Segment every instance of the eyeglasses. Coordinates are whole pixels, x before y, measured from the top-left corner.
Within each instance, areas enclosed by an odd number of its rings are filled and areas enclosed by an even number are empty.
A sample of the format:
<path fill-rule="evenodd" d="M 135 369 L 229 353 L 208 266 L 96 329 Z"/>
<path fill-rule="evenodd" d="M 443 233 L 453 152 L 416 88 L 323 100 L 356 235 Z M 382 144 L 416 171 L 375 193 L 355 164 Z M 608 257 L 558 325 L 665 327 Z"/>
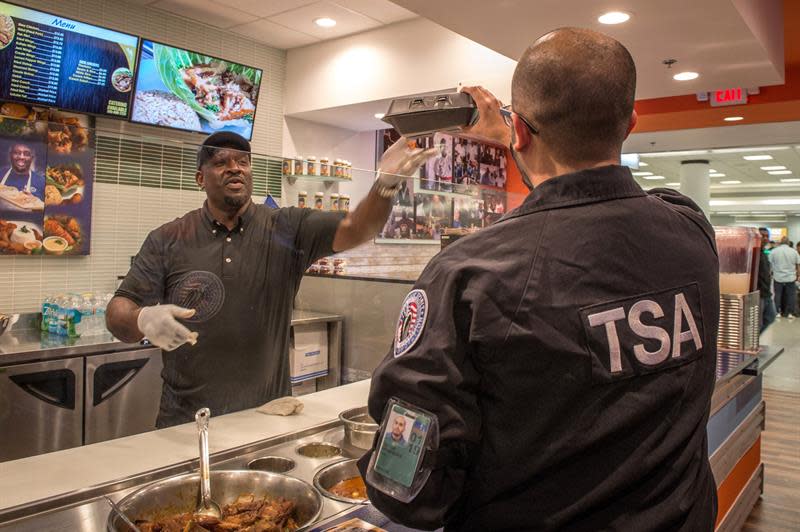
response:
<path fill-rule="evenodd" d="M 500 113 L 505 123 L 509 127 L 513 127 L 512 113 L 515 113 L 511 108 L 511 104 L 509 104 L 500 108 Z M 535 126 L 530 123 L 530 121 L 520 114 L 516 113 L 529 129 L 533 134 L 539 134 L 539 130 Z"/>

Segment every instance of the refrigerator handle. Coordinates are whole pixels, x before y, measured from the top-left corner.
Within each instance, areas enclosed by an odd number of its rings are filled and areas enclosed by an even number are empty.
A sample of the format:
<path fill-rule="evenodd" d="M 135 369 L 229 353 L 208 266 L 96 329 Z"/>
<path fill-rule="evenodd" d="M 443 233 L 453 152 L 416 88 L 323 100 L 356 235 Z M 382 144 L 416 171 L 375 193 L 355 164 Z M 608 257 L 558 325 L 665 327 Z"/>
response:
<path fill-rule="evenodd" d="M 132 360 L 106 363 L 101 365 L 95 370 L 93 378 L 93 406 L 97 406 L 111 397 L 119 391 L 138 374 L 145 365 L 149 362 L 149 358 L 143 358 Z"/>
<path fill-rule="evenodd" d="M 51 405 L 71 410 L 75 410 L 76 389 L 76 380 L 74 372 L 68 369 L 60 369 L 15 375 L 8 378 L 29 394 Z"/>

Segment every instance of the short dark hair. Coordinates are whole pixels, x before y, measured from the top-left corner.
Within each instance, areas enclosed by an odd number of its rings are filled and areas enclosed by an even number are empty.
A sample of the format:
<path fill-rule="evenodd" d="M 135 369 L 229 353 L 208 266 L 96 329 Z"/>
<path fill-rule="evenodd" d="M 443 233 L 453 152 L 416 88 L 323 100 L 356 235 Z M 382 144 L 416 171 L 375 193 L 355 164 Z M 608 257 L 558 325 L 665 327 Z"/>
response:
<path fill-rule="evenodd" d="M 515 70 L 512 83 L 512 98 L 514 110 L 538 127 L 541 140 L 552 150 L 555 157 L 562 163 L 578 163 L 605 159 L 619 154 L 629 126 L 635 98 L 636 72 L 634 61 L 627 49 L 615 39 L 590 30 L 575 28 L 562 28 L 546 34 L 525 50 Z"/>
<path fill-rule="evenodd" d="M 218 149 L 223 148 L 233 149 L 249 153 L 251 153 L 251 147 L 249 142 L 242 136 L 232 132 L 223 131 L 217 132 L 207 137 L 201 146 L 198 152 L 197 158 L 198 170 L 206 163 L 211 160 Z"/>

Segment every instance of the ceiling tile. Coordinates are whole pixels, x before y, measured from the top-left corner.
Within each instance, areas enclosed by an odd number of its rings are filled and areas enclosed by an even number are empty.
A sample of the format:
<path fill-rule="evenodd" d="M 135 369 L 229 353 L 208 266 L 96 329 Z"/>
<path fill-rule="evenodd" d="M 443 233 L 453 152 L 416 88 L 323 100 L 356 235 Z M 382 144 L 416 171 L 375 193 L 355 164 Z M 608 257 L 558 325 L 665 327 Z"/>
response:
<path fill-rule="evenodd" d="M 225 28 L 250 22 L 254 19 L 253 15 L 228 7 L 223 7 L 219 4 L 215 4 L 212 0 L 159 0 L 151 6 L 182 16 L 199 21 L 220 28 Z"/>
<path fill-rule="evenodd" d="M 269 20 L 295 30 L 323 39 L 329 39 L 363 31 L 381 26 L 381 23 L 373 19 L 359 14 L 327 1 L 322 1 L 277 15 L 269 18 Z M 336 27 L 328 28 L 318 27 L 313 21 L 321 17 L 330 17 L 337 21 Z"/>
<path fill-rule="evenodd" d="M 337 4 L 348 9 L 355 11 L 384 23 L 388 24 L 417 17 L 416 14 L 397 5 L 388 0 L 332 0 Z"/>
<path fill-rule="evenodd" d="M 316 0 L 214 0 L 218 3 L 225 6 L 237 9 L 244 12 L 254 14 L 260 17 L 267 17 L 291 10 L 314 3 Z"/>
<path fill-rule="evenodd" d="M 299 32 L 271 22 L 265 19 L 261 19 L 250 23 L 230 28 L 230 31 L 246 36 L 252 39 L 270 46 L 282 49 L 287 49 L 305 45 L 319 41 L 319 38 Z"/>

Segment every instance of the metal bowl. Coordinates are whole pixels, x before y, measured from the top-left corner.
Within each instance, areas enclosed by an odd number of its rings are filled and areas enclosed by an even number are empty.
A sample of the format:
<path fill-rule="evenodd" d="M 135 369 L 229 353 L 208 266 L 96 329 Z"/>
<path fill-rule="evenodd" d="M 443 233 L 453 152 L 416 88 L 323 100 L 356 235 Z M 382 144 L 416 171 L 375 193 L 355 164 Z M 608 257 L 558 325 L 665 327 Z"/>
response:
<path fill-rule="evenodd" d="M 275 473 L 241 470 L 239 471 L 210 471 L 211 490 L 214 500 L 222 506 L 234 502 L 240 495 L 251 493 L 257 497 L 282 497 L 296 503 L 296 520 L 301 529 L 318 520 L 321 513 L 323 500 L 319 492 L 306 482 L 296 478 Z M 149 484 L 123 498 L 117 505 L 131 520 L 150 519 L 156 517 L 193 511 L 196 506 L 200 479 L 198 473 L 179 475 Z M 115 512 L 110 512 L 107 521 L 107 531 L 112 532 L 129 532 L 130 529 Z"/>
<path fill-rule="evenodd" d="M 339 418 L 342 422 L 344 426 L 344 444 L 360 449 L 367 450 L 372 448 L 374 437 L 379 428 L 378 424 L 370 417 L 366 406 L 345 410 L 339 414 Z"/>
<path fill-rule="evenodd" d="M 317 472 L 313 479 L 314 486 L 326 497 L 338 501 L 353 504 L 369 504 L 369 499 L 355 499 L 339 496 L 329 491 L 334 485 L 341 481 L 355 477 L 361 477 L 361 474 L 357 467 L 357 460 L 353 459 L 349 459 L 336 462 L 324 467 Z"/>
<path fill-rule="evenodd" d="M 303 444 L 296 448 L 296 452 L 300 455 L 308 458 L 326 460 L 341 456 L 342 452 L 341 448 L 331 443 L 323 442 L 313 442 L 309 443 Z"/>
<path fill-rule="evenodd" d="M 276 473 L 286 473 L 292 470 L 296 467 L 296 463 L 293 459 L 276 456 L 263 456 L 250 461 L 247 465 L 248 469 L 251 470 L 264 471 Z"/>

